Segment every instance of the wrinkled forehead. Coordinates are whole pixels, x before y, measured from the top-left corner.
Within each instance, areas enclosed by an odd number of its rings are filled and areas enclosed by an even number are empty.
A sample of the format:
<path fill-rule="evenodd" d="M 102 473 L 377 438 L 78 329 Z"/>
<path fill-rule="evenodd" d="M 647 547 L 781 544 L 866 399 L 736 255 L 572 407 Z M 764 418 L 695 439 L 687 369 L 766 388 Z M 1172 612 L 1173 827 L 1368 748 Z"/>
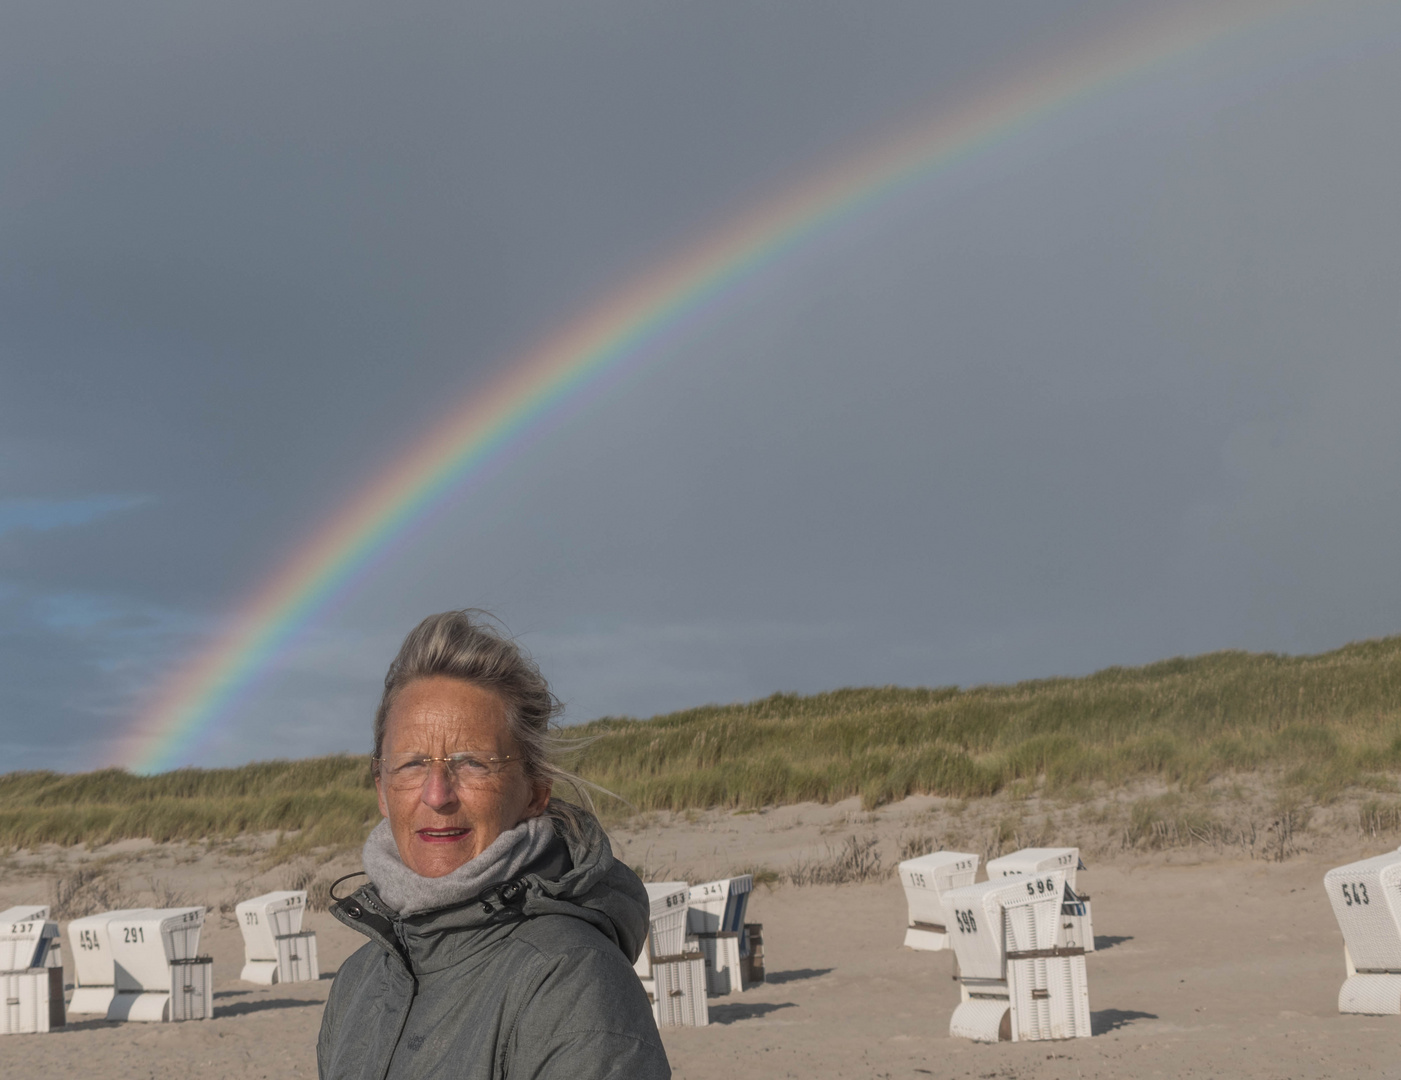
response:
<path fill-rule="evenodd" d="M 396 693 L 386 716 L 383 754 L 409 753 L 440 754 L 469 749 L 508 755 L 517 751 L 510 733 L 508 710 L 504 699 L 492 689 L 461 680 L 436 676 L 413 680 Z"/>

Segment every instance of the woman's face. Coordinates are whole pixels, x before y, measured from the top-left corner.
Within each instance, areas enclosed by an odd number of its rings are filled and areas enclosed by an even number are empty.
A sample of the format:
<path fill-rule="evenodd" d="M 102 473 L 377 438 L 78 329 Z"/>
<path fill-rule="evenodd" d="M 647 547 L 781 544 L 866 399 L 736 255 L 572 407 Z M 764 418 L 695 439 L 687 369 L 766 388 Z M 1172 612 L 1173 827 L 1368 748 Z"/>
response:
<path fill-rule="evenodd" d="M 382 756 L 389 763 L 404 755 L 441 757 L 468 750 L 486 757 L 513 758 L 487 776 L 471 779 L 461 776 L 457 781 L 441 762 L 415 770 L 423 775 L 410 786 L 391 779 L 383 765 L 376 780 L 381 813 L 387 818 L 401 857 L 407 867 L 423 877 L 441 877 L 478 855 L 503 832 L 545 811 L 549 796 L 549 785 L 531 785 L 518 758 L 520 751 L 509 731 L 505 702 L 494 692 L 461 680 L 436 675 L 412 681 L 398 691 L 387 715 Z"/>

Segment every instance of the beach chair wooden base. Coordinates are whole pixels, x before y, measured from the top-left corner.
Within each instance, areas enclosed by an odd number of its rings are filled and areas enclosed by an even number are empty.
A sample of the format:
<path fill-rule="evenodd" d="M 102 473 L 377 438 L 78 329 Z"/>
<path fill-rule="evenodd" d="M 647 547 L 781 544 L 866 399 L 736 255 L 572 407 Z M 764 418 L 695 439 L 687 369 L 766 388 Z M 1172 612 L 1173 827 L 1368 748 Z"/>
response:
<path fill-rule="evenodd" d="M 1401 1014 L 1401 973 L 1362 973 L 1353 975 L 1344 982 L 1339 993 L 1339 1012 L 1344 1013 L 1374 1015 L 1392 1015 Z"/>
<path fill-rule="evenodd" d="M 1012 1037 L 1010 1000 L 1006 997 L 978 996 L 964 1001 L 955 1009 L 950 1021 L 950 1036 L 982 1042 L 1010 1041 Z"/>
<path fill-rule="evenodd" d="M 19 971 L 0 972 L 0 1035 L 46 1033 L 65 1024 L 62 968 L 37 967 Z"/>
<path fill-rule="evenodd" d="M 905 947 L 921 951 L 942 951 L 950 949 L 949 936 L 944 927 L 931 924 L 916 923 L 907 928 L 904 943 Z"/>
<path fill-rule="evenodd" d="M 674 1026 L 707 1026 L 709 1021 L 706 999 L 706 977 L 704 956 L 700 952 L 654 959 L 652 963 L 651 992 L 654 1014 L 659 1027 Z"/>

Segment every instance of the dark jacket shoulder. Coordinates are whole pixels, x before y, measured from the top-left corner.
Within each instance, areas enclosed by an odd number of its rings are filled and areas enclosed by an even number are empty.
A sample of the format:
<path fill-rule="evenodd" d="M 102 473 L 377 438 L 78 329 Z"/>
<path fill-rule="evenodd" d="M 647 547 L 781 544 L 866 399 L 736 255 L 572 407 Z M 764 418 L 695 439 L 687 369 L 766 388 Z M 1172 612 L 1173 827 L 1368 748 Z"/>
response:
<path fill-rule="evenodd" d="M 606 836 L 591 816 L 579 833 L 561 831 L 559 841 L 569 847 L 560 863 L 491 888 L 473 901 L 402 919 L 386 907 L 370 885 L 333 907 L 334 916 L 371 939 L 342 965 L 327 1004 L 317 1051 L 322 1080 L 413 1080 L 451 1075 L 455 1078 L 530 1080 L 669 1080 L 670 1070 L 645 991 L 631 965 L 645 938 L 649 916 L 646 892 L 634 874 L 613 857 Z"/>

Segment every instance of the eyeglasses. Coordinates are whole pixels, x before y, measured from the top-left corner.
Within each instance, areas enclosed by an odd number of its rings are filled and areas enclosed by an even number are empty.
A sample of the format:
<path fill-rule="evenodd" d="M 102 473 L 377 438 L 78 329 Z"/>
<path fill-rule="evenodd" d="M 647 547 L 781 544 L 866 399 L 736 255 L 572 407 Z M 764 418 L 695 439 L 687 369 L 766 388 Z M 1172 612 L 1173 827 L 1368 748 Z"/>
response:
<path fill-rule="evenodd" d="M 397 790 L 411 790 L 421 788 L 429 776 L 435 763 L 442 763 L 450 779 L 459 790 L 487 784 L 511 762 L 520 760 L 519 756 L 485 754 L 474 751 L 460 751 L 444 756 L 435 756 L 410 753 L 399 753 L 382 755 L 374 759 L 379 765 L 380 778 L 391 788 Z"/>

